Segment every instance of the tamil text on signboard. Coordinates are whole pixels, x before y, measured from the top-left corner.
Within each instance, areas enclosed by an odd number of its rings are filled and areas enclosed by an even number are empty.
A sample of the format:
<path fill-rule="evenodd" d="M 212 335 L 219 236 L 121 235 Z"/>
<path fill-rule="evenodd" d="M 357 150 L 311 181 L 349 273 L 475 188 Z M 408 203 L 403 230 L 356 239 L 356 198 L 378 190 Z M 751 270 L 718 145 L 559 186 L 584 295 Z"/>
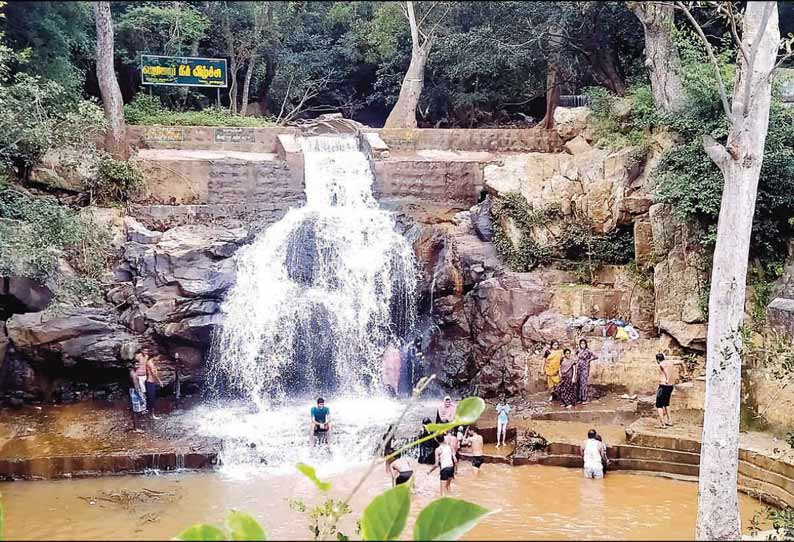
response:
<path fill-rule="evenodd" d="M 226 59 L 183 57 L 175 57 L 151 55 L 141 55 L 141 76 L 143 85 L 163 85 L 209 87 L 223 88 L 227 87 L 227 74 Z"/>

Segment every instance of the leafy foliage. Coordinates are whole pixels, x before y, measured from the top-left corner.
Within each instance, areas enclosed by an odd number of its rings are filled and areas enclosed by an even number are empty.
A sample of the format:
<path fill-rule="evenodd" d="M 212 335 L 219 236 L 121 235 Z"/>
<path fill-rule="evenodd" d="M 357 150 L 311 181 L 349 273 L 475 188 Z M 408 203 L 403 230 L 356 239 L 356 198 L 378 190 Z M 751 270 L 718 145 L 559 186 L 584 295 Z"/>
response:
<path fill-rule="evenodd" d="M 436 500 L 428 505 L 420 512 L 414 527 L 414 540 L 455 540 L 475 526 L 484 516 L 488 515 L 488 510 L 475 504 L 453 498 L 445 497 Z"/>
<path fill-rule="evenodd" d="M 146 125 L 193 126 L 263 127 L 276 125 L 273 121 L 267 118 L 249 117 L 242 117 L 230 114 L 227 109 L 210 107 L 201 111 L 173 111 L 163 108 L 159 97 L 143 94 L 138 94 L 135 99 L 124 107 L 125 120 L 131 124 Z"/>
<path fill-rule="evenodd" d="M 99 152 L 96 177 L 87 180 L 88 189 L 92 199 L 101 203 L 116 202 L 126 202 L 141 188 L 144 182 L 143 175 L 134 162 L 127 160 L 118 160 L 104 152 Z"/>
<path fill-rule="evenodd" d="M 51 198 L 34 197 L 10 188 L 0 191 L 0 275 L 11 275 L 28 277 L 43 280 L 54 271 L 58 258 L 62 256 L 82 275 L 90 279 L 98 279 L 105 270 L 108 256 L 109 233 L 88 218 L 79 216 L 75 211 L 59 204 Z"/>
<path fill-rule="evenodd" d="M 684 31 L 675 34 L 682 60 L 682 79 L 687 96 L 687 108 L 680 115 L 665 115 L 655 110 L 648 87 L 639 83 L 629 88 L 626 98 L 617 98 L 604 89 L 588 89 L 593 105 L 593 122 L 599 145 L 608 147 L 632 144 L 647 150 L 651 134 L 660 130 L 676 133 L 680 142 L 664 152 L 652 173 L 656 201 L 671 204 L 680 219 L 699 221 L 710 234 L 705 240 L 707 248 L 713 245 L 724 180 L 720 171 L 706 154 L 702 146 L 702 135 L 707 134 L 724 143 L 727 136 L 728 124 L 721 107 L 714 71 L 697 39 Z M 762 167 L 752 234 L 751 255 L 765 261 L 779 261 L 786 253 L 786 240 L 794 234 L 794 229 L 788 220 L 794 213 L 794 110 L 785 107 L 778 99 L 774 99 L 770 112 L 769 128 Z M 724 45 L 717 56 L 721 72 L 729 87 L 735 76 L 735 51 Z"/>
<path fill-rule="evenodd" d="M 396 486 L 374 498 L 364 510 L 360 523 L 360 529 L 364 540 L 396 540 L 404 529 L 410 508 L 410 487 L 407 483 Z"/>
<path fill-rule="evenodd" d="M 634 258 L 633 232 L 629 229 L 619 228 L 608 234 L 594 234 L 585 219 L 575 215 L 571 217 L 564 216 L 559 206 L 551 205 L 535 210 L 520 193 L 507 193 L 496 198 L 492 210 L 494 218 L 494 243 L 500 255 L 515 270 L 528 271 L 539 265 L 548 264 L 556 260 L 594 264 L 602 263 L 627 264 Z M 538 242 L 538 238 L 544 239 L 545 243 Z"/>

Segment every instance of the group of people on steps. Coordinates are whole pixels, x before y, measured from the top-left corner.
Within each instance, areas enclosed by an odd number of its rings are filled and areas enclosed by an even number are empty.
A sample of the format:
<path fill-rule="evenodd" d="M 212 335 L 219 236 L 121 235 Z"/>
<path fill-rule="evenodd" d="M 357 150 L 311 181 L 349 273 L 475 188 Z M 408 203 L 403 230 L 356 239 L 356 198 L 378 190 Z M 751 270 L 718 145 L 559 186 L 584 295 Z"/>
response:
<path fill-rule="evenodd" d="M 586 339 L 580 339 L 575 354 L 568 348 L 562 348 L 557 340 L 552 341 L 544 352 L 543 372 L 546 378 L 547 387 L 550 393 L 549 402 L 553 401 L 556 396 L 565 408 L 571 408 L 578 403 L 586 404 L 589 400 L 589 378 L 591 362 L 599 358 L 590 350 Z"/>

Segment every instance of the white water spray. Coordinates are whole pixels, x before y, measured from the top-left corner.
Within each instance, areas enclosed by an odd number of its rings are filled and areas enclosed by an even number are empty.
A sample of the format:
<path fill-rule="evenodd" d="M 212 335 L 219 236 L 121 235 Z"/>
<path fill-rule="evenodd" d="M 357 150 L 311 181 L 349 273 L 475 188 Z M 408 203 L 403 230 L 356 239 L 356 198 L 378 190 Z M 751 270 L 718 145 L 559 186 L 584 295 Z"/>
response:
<path fill-rule="evenodd" d="M 281 400 L 291 396 L 337 390 L 354 397 L 380 388 L 381 355 L 388 342 L 404 336 L 414 324 L 415 312 L 416 267 L 413 252 L 404 238 L 395 231 L 392 216 L 379 208 L 371 192 L 373 178 L 367 159 L 359 149 L 356 136 L 315 136 L 302 140 L 305 162 L 306 206 L 290 210 L 283 219 L 266 229 L 254 242 L 237 253 L 237 280 L 222 307 L 224 321 L 213 347 L 212 372 L 230 387 L 263 407 L 272 399 Z"/>

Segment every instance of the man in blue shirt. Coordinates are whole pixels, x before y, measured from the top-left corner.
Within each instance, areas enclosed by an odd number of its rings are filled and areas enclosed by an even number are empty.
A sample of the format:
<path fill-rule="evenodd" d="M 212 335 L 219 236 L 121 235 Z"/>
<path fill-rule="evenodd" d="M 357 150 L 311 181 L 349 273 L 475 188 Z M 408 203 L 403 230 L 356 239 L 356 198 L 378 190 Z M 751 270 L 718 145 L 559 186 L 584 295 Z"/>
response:
<path fill-rule="evenodd" d="M 315 441 L 315 445 L 328 443 L 328 437 L 331 426 L 329 409 L 324 404 L 324 399 L 321 397 L 317 399 L 317 406 L 311 408 L 311 413 L 312 431 Z"/>

